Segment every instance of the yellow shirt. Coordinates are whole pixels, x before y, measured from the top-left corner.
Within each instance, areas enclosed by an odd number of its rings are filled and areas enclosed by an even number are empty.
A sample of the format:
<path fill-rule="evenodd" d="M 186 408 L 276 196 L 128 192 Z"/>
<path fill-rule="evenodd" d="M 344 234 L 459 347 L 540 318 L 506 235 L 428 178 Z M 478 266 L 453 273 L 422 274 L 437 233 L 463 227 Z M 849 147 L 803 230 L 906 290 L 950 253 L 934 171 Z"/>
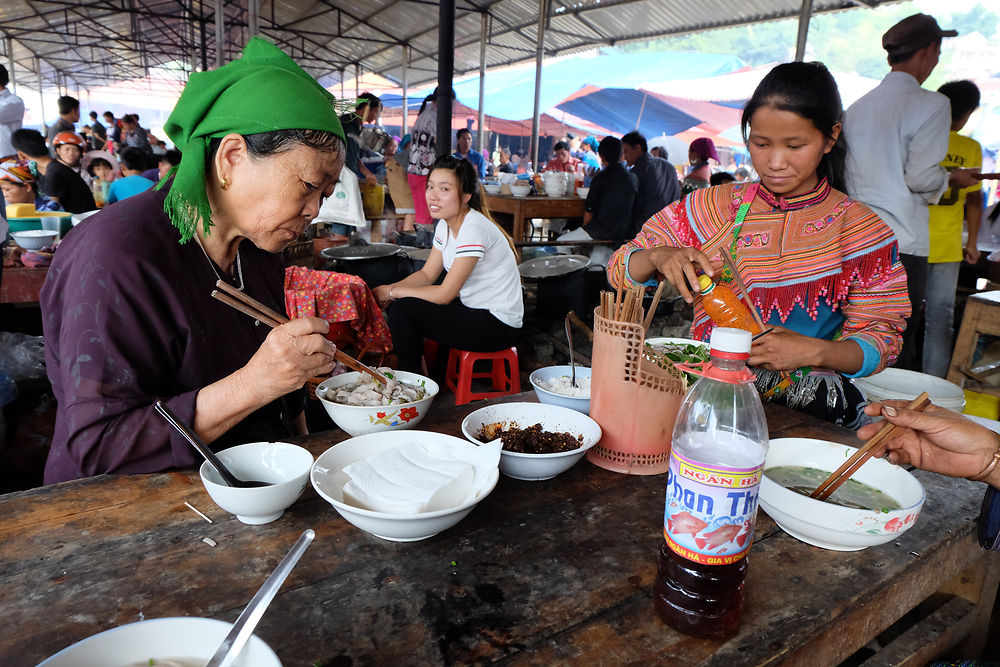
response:
<path fill-rule="evenodd" d="M 967 193 L 982 189 L 982 182 L 972 186 L 957 190 L 949 187 L 942 196 L 938 204 L 929 206 L 930 213 L 929 228 L 930 247 L 928 259 L 929 263 L 960 262 L 963 258 L 962 232 L 965 215 L 964 209 Z M 960 168 L 976 168 L 982 166 L 982 150 L 980 144 L 976 141 L 952 131 L 949 136 L 948 154 L 940 164 L 949 170 Z"/>

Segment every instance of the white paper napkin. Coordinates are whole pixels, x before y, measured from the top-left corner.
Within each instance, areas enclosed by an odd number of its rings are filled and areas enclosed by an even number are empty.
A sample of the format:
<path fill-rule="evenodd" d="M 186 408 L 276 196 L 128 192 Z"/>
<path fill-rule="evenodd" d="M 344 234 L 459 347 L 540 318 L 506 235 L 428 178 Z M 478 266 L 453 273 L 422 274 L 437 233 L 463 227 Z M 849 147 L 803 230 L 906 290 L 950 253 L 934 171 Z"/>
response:
<path fill-rule="evenodd" d="M 476 498 L 486 491 L 491 474 L 498 466 L 501 446 L 499 442 L 475 446 L 454 445 L 437 442 L 421 442 L 411 441 L 350 464 L 344 468 L 344 473 L 350 478 L 343 488 L 344 502 L 359 508 L 394 514 L 413 514 L 436 511 L 459 506 Z"/>

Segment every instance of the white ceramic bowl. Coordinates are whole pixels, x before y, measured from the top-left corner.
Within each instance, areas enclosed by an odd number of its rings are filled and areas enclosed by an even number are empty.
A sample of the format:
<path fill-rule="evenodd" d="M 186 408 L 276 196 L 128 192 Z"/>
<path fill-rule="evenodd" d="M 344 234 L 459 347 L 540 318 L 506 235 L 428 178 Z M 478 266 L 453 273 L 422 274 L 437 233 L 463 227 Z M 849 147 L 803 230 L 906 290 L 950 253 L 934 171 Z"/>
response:
<path fill-rule="evenodd" d="M 965 403 L 964 392 L 962 388 L 944 379 L 931 375 L 902 369 L 888 368 L 881 372 L 870 376 L 853 379 L 853 383 L 863 392 L 869 402 L 893 399 L 912 400 L 923 391 L 927 391 L 933 404 L 962 413 Z"/>
<path fill-rule="evenodd" d="M 120 626 L 91 636 L 69 646 L 40 663 L 38 667 L 126 667 L 137 664 L 146 664 L 151 659 L 191 659 L 193 664 L 206 664 L 232 628 L 232 624 L 216 619 L 189 617 L 170 617 L 140 621 Z M 234 663 L 239 667 L 281 667 L 281 663 L 272 649 L 256 635 L 252 635 Z"/>
<path fill-rule="evenodd" d="M 919 516 L 925 497 L 924 489 L 918 480 L 906 470 L 883 459 L 874 458 L 869 460 L 850 478 L 886 493 L 901 505 L 901 509 L 885 512 L 854 509 L 815 500 L 786 489 L 765 476 L 760 486 L 759 505 L 787 533 L 809 544 L 831 550 L 852 551 L 891 541 L 912 526 Z M 771 440 L 765 469 L 787 465 L 817 468 L 832 473 L 857 450 L 846 445 L 805 438 L 783 438 Z"/>
<path fill-rule="evenodd" d="M 439 391 L 439 385 L 429 378 L 415 373 L 395 370 L 391 372 L 397 379 L 414 385 L 423 386 L 428 394 L 420 401 L 384 406 L 352 406 L 334 402 L 325 397 L 327 390 L 338 388 L 358 381 L 361 376 L 359 372 L 344 373 L 324 381 L 316 388 L 316 393 L 331 419 L 343 430 L 352 436 L 391 430 L 411 429 L 421 421 L 429 410 L 432 401 Z"/>
<path fill-rule="evenodd" d="M 489 194 L 493 194 L 494 195 L 499 193 L 502 186 L 499 184 L 488 183 L 483 186 L 485 191 Z"/>
<path fill-rule="evenodd" d="M 577 195 L 582 198 L 586 198 L 589 192 L 590 187 L 577 187 L 576 190 Z"/>
<path fill-rule="evenodd" d="M 453 508 L 431 512 L 403 515 L 380 512 L 359 508 L 344 502 L 343 489 L 349 478 L 342 470 L 350 464 L 377 453 L 413 441 L 437 442 L 454 445 L 472 446 L 459 438 L 448 435 L 423 431 L 394 431 L 353 437 L 335 445 L 319 456 L 312 468 L 311 481 L 317 493 L 329 502 L 342 517 L 360 529 L 386 540 L 406 542 L 426 539 L 453 526 L 470 513 L 475 506 L 494 489 L 499 477 L 499 471 L 493 471 L 485 489 L 473 500 Z"/>
<path fill-rule="evenodd" d="M 59 236 L 59 231 L 39 230 L 26 230 L 28 231 L 12 232 L 9 234 L 23 250 L 39 250 L 53 244 Z"/>
<path fill-rule="evenodd" d="M 224 510 L 236 515 L 241 522 L 253 525 L 265 524 L 278 519 L 289 506 L 300 496 L 306 485 L 309 472 L 313 463 L 313 456 L 305 449 L 294 444 L 275 442 L 257 442 L 237 446 L 218 452 L 217 456 L 235 476 L 245 481 L 269 482 L 268 486 L 253 488 L 236 488 L 226 485 L 213 466 L 206 461 L 201 466 L 199 471 L 203 484 L 215 503 Z"/>
<path fill-rule="evenodd" d="M 473 443 L 481 443 L 478 434 L 483 425 L 499 422 L 521 428 L 527 428 L 539 422 L 544 430 L 562 432 L 583 436 L 583 443 L 579 448 L 568 452 L 548 454 L 529 454 L 501 451 L 500 472 L 519 480 L 533 481 L 549 479 L 569 469 L 581 459 L 591 447 L 599 441 L 602 434 L 601 428 L 591 417 L 569 408 L 548 404 L 518 402 L 492 405 L 473 411 L 462 422 L 462 433 Z"/>
<path fill-rule="evenodd" d="M 563 376 L 571 377 L 572 369 L 570 365 L 558 365 L 540 368 L 530 374 L 529 379 L 540 402 L 569 408 L 589 415 L 590 403 L 590 396 L 578 397 L 563 395 L 540 386 L 541 381 L 550 381 Z M 576 365 L 576 378 L 591 378 L 591 369 Z"/>
<path fill-rule="evenodd" d="M 531 185 L 511 185 L 511 191 L 513 196 L 518 197 L 524 197 L 530 194 L 531 189 Z"/>

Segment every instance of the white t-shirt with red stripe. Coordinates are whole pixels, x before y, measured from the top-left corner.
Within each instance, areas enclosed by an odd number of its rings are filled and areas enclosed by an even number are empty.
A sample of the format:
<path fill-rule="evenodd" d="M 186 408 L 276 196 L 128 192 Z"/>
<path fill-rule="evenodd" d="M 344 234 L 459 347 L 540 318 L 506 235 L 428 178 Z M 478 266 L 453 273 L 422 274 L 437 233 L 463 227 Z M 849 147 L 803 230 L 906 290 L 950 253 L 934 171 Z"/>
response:
<path fill-rule="evenodd" d="M 524 311 L 520 280 L 515 257 L 505 237 L 495 224 L 477 211 L 471 209 L 466 215 L 456 237 L 451 234 L 446 222 L 439 219 L 435 229 L 433 247 L 441 252 L 445 270 L 450 270 L 456 258 L 474 257 L 478 261 L 458 294 L 462 303 L 469 308 L 486 309 L 499 320 L 512 327 L 521 328 Z"/>

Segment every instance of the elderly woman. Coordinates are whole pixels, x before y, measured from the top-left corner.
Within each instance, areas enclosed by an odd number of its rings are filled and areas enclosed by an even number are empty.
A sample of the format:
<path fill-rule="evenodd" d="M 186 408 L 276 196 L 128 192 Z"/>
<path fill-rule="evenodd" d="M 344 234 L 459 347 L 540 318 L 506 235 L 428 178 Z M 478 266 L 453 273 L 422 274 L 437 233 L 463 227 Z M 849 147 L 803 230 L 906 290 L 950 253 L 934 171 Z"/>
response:
<path fill-rule="evenodd" d="M 215 71 L 193 74 L 165 127 L 172 141 L 183 150 L 183 159 L 159 190 L 148 190 L 102 211 L 68 234 L 51 266 L 41 297 L 48 375 L 58 401 L 57 423 L 45 472 L 46 484 L 103 473 L 141 473 L 195 465 L 199 456 L 152 408 L 156 399 L 164 402 L 216 450 L 249 441 L 281 439 L 305 431 L 303 386 L 308 378 L 332 370 L 334 346 L 324 338 L 328 323 L 316 318 L 295 319 L 272 330 L 209 296 L 220 279 L 277 311 L 284 312 L 282 249 L 300 234 L 318 212 L 322 197 L 331 193 L 344 162 L 343 133 L 328 93 L 277 48 L 258 37 L 249 42 L 241 58 Z"/>

